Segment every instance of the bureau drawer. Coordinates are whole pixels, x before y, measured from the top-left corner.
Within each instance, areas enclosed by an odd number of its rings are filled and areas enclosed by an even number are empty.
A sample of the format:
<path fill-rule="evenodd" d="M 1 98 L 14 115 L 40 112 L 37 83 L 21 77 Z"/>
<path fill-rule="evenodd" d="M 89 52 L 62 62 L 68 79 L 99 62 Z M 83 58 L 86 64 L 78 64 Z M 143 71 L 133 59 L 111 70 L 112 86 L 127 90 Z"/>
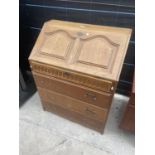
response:
<path fill-rule="evenodd" d="M 72 111 L 79 113 L 86 117 L 88 117 L 95 120 L 103 122 L 105 119 L 107 115 L 107 111 L 106 109 L 102 109 L 97 107 L 84 102 L 82 102 L 73 98 L 55 92 L 40 88 L 38 88 L 39 93 L 41 98 L 41 100 L 51 103 L 69 110 Z"/>
<path fill-rule="evenodd" d="M 103 122 L 92 119 L 88 117 L 85 117 L 79 113 L 75 113 L 74 111 L 71 111 L 62 107 L 58 106 L 57 105 L 52 103 L 53 102 L 48 103 L 50 102 L 44 101 L 42 99 L 42 105 L 43 103 L 44 110 L 54 113 L 60 116 L 68 119 L 74 122 L 80 123 L 81 124 L 85 126 L 93 129 L 100 132 L 101 133 L 103 133 L 103 130 L 105 125 L 105 121 L 103 121 Z"/>
<path fill-rule="evenodd" d="M 108 93 L 101 93 L 86 89 L 84 87 L 80 87 L 77 85 L 67 82 L 50 77 L 44 76 L 45 75 L 35 74 L 35 73 L 33 74 L 37 85 L 39 87 L 45 88 L 50 90 L 58 92 L 77 99 L 94 105 L 99 106 L 103 108 L 109 108 L 111 103 L 112 98 L 112 94 Z"/>
<path fill-rule="evenodd" d="M 52 66 L 52 67 L 47 65 L 34 62 L 32 63 L 31 61 L 31 67 L 33 72 L 39 73 L 45 75 L 49 75 L 58 79 L 60 79 L 66 81 L 67 81 L 80 85 L 95 89 L 96 90 L 104 91 L 106 92 L 113 93 L 115 88 L 115 84 L 112 81 L 100 79 L 101 78 L 96 78 L 88 76 L 78 73 L 76 73 L 68 71 L 63 70 Z"/>

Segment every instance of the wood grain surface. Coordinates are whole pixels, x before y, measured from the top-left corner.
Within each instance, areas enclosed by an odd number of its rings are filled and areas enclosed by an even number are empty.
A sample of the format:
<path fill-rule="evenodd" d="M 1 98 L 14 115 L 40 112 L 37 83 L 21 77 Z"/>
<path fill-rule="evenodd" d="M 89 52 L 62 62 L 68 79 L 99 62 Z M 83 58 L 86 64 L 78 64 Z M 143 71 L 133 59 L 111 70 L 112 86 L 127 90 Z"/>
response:
<path fill-rule="evenodd" d="M 79 72 L 83 74 L 94 75 L 101 78 L 106 78 L 111 80 L 118 81 L 128 46 L 132 30 L 125 28 L 110 27 L 104 26 L 99 26 L 87 24 L 69 22 L 54 20 L 52 20 L 45 23 L 39 36 L 29 58 L 29 60 L 37 61 L 62 68 L 67 68 L 68 70 L 75 71 Z"/>
<path fill-rule="evenodd" d="M 126 53 L 132 29 L 103 26 L 99 26 L 87 24 L 51 20 L 45 23 L 33 49 L 29 58 L 30 63 L 33 74 L 44 109 L 48 111 L 55 112 L 68 118 L 72 117 L 81 124 L 84 124 L 101 132 L 104 128 L 108 115 L 112 101 L 115 92 Z"/>

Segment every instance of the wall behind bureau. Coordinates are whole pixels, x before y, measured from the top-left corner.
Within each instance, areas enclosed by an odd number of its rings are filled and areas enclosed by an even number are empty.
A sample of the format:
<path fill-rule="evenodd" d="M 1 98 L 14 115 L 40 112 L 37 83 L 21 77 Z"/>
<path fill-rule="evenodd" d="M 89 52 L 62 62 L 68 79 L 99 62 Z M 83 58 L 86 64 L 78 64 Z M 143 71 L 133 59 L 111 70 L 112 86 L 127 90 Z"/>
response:
<path fill-rule="evenodd" d="M 30 53 L 38 35 L 42 27 L 44 22 L 51 19 L 55 19 L 87 23 L 101 25 L 115 26 L 122 27 L 132 28 L 133 31 L 129 46 L 123 67 L 118 85 L 117 92 L 128 95 L 131 88 L 135 63 L 135 9 L 134 0 L 20 0 L 19 14 L 20 18 L 20 66 L 22 70 L 29 70 L 28 57 Z"/>

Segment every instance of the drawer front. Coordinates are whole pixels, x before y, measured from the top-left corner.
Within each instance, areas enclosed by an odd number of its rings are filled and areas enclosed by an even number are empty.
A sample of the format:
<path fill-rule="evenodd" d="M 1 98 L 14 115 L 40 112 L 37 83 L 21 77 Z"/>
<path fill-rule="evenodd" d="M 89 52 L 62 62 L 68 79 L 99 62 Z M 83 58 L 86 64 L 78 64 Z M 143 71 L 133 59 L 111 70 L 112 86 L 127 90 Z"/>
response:
<path fill-rule="evenodd" d="M 105 122 L 96 121 L 96 120 L 86 117 L 85 117 L 82 115 L 78 113 L 76 113 L 73 111 L 71 111 L 62 107 L 58 106 L 57 105 L 50 102 L 50 103 L 46 101 L 42 101 L 42 102 L 44 109 L 45 110 L 56 114 L 60 116 L 68 119 L 72 121 L 76 122 L 85 126 L 93 129 L 99 132 L 103 133 L 104 125 L 105 127 Z"/>
<path fill-rule="evenodd" d="M 33 73 L 37 86 L 40 87 L 45 88 L 50 90 L 58 92 L 77 99 L 94 105 L 104 108 L 109 108 L 111 104 L 112 96 L 112 94 L 108 93 L 102 93 L 102 94 L 97 92 L 86 89 L 82 87 L 80 87 L 74 84 L 68 83 L 70 82 L 65 82 L 61 80 L 57 80 L 57 79 L 51 77 L 49 78 L 46 76 L 41 75 L 37 74 Z"/>
<path fill-rule="evenodd" d="M 99 121 L 103 122 L 105 119 L 107 115 L 107 110 L 102 109 L 97 107 L 84 102 L 82 102 L 73 98 L 51 91 L 45 90 L 47 89 L 38 88 L 40 96 L 42 100 L 56 105 L 68 110 L 76 112 L 83 115 L 83 116 Z"/>
<path fill-rule="evenodd" d="M 114 84 L 111 81 L 98 79 L 84 75 L 77 73 L 75 73 L 71 72 L 62 70 L 54 67 L 50 67 L 47 65 L 45 65 L 37 63 L 32 63 L 31 61 L 31 65 L 32 71 L 46 75 L 49 75 L 53 77 L 67 81 L 80 85 L 95 89 L 96 90 L 104 91 L 106 92 L 113 93 L 115 88 Z"/>

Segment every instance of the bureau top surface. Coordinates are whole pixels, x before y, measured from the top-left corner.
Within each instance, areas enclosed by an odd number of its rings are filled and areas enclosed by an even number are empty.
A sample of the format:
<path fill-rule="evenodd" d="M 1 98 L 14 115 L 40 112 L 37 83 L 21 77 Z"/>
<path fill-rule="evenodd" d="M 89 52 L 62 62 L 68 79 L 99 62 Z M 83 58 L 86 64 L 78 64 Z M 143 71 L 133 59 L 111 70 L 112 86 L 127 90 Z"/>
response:
<path fill-rule="evenodd" d="M 100 26 L 80 23 L 67 22 L 55 20 L 52 20 L 45 23 L 33 48 L 29 60 L 32 61 L 39 62 L 45 64 L 62 68 L 72 71 L 78 72 L 92 76 L 118 81 L 124 60 L 128 46 L 132 30 L 130 29 L 104 26 Z"/>

